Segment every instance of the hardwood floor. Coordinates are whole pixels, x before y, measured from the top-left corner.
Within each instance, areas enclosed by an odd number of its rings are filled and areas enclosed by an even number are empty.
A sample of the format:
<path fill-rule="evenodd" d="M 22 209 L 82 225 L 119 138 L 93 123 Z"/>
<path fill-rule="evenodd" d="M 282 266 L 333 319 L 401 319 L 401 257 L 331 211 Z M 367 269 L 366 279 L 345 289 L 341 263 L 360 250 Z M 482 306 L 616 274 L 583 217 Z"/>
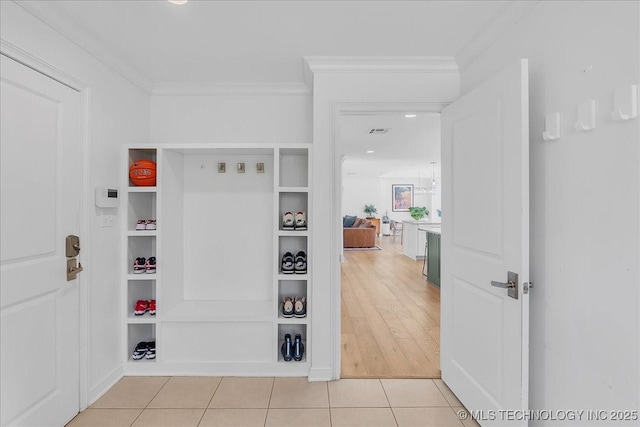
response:
<path fill-rule="evenodd" d="M 422 274 L 422 261 L 414 261 L 403 255 L 399 237 L 394 244 L 391 237 L 385 236 L 378 239 L 379 251 L 345 251 L 345 261 L 342 265 L 342 312 L 341 337 L 342 355 L 341 378 L 440 378 L 439 344 L 440 336 L 440 290 L 427 282 Z"/>

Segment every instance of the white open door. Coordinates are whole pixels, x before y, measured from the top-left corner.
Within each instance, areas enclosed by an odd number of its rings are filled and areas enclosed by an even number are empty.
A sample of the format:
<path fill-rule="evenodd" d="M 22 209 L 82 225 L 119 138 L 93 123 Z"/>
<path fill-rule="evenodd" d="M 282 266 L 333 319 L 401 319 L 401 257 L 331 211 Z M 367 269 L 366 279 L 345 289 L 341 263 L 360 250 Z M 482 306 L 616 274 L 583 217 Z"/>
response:
<path fill-rule="evenodd" d="M 443 379 L 470 411 L 479 411 L 478 422 L 482 425 L 527 425 L 526 420 L 517 420 L 518 416 L 504 411 L 528 409 L 529 294 L 529 153 L 528 130 L 528 62 L 523 59 L 447 107 L 442 113 L 442 194 L 443 216 L 442 222 L 441 317 L 441 367 Z"/>
<path fill-rule="evenodd" d="M 62 426 L 79 412 L 79 298 L 78 279 L 67 281 L 66 235 L 79 235 L 80 205 L 83 177 L 81 140 L 79 123 L 81 100 L 78 92 L 3 55 L 1 59 L 0 158 L 1 164 L 0 221 L 1 249 L 0 272 L 0 381 L 1 385 L 0 408 L 0 425 L 41 426 Z"/>

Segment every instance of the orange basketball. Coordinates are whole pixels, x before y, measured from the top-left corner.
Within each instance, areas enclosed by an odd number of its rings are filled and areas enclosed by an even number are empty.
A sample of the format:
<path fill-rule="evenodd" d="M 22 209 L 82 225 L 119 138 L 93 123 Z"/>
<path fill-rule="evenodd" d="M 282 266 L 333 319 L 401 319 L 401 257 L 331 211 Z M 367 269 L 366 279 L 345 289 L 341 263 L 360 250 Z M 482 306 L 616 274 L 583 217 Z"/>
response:
<path fill-rule="evenodd" d="M 129 176 L 133 184 L 137 186 L 156 186 L 156 163 L 151 160 L 147 159 L 143 159 L 134 162 L 130 167 Z"/>

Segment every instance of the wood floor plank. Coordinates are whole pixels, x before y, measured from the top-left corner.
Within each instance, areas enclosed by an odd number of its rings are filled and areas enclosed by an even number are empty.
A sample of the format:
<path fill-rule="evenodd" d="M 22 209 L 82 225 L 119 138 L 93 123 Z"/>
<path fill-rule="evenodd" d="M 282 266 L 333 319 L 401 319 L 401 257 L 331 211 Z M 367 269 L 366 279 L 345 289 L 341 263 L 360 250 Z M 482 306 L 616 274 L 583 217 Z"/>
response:
<path fill-rule="evenodd" d="M 438 288 L 426 282 L 422 272 L 422 261 L 414 261 L 402 254 L 402 247 L 398 239 L 395 244 L 390 237 L 382 237 L 377 240 L 382 251 L 345 251 L 345 261 L 342 265 L 342 362 L 341 377 L 346 378 L 440 378 L 439 348 L 440 320 L 440 293 Z"/>

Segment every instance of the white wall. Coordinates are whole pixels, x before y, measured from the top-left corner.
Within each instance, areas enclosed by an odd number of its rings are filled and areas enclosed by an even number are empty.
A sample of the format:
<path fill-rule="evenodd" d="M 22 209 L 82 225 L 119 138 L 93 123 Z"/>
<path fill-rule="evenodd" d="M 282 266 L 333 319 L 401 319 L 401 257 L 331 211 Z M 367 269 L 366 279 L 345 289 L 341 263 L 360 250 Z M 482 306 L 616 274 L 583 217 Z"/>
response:
<path fill-rule="evenodd" d="M 121 335 L 122 327 L 120 288 L 120 254 L 114 248 L 120 248 L 120 227 L 102 228 L 100 224 L 100 213 L 94 206 L 93 188 L 97 185 L 119 186 L 120 174 L 125 172 L 120 164 L 122 157 L 122 144 L 133 142 L 147 142 L 149 135 L 149 97 L 141 90 L 105 66 L 83 50 L 12 2 L 1 1 L 1 38 L 90 86 L 89 125 L 89 193 L 86 198 L 89 204 L 88 236 L 80 236 L 82 249 L 81 260 L 85 269 L 82 275 L 82 285 L 88 289 L 88 306 L 83 308 L 89 313 L 88 338 L 88 393 L 90 402 L 103 393 L 113 380 L 119 377 L 123 354 Z M 116 214 L 121 214 L 125 208 L 121 207 Z M 119 224 L 117 217 L 113 223 Z"/>
<path fill-rule="evenodd" d="M 640 408 L 639 351 L 639 251 L 640 136 L 638 119 L 623 123 L 610 121 L 613 89 L 640 81 L 639 54 L 640 2 L 546 2 L 539 3 L 474 62 L 462 72 L 462 88 L 466 92 L 521 57 L 528 58 L 530 67 L 531 223 L 531 276 L 535 286 L 531 295 L 530 407 L 534 409 L 635 409 Z M 595 98 L 598 103 L 598 128 L 585 134 L 573 130 L 578 102 Z M 542 141 L 544 115 L 560 111 L 563 120 L 562 139 L 552 142 Z M 591 64 L 593 71 L 582 72 Z"/>
<path fill-rule="evenodd" d="M 205 143 L 209 142 L 228 143 L 244 142 L 287 143 L 311 143 L 311 95 L 210 95 L 208 96 L 151 96 L 151 140 L 155 143 Z"/>
<path fill-rule="evenodd" d="M 363 177 L 348 175 L 344 175 L 342 183 L 343 190 L 342 201 L 342 211 L 343 215 L 353 215 L 364 217 L 365 215 L 363 209 L 365 204 L 374 204 L 377 209 L 376 217 L 381 218 L 387 210 L 390 219 L 399 221 L 412 219 L 408 212 L 393 212 L 392 207 L 392 185 L 397 184 L 413 184 L 415 189 L 418 185 L 418 178 L 381 178 Z M 424 206 L 428 208 L 430 212 L 429 218 L 432 218 L 432 199 L 431 194 L 422 194 L 418 195 L 414 195 L 414 206 Z M 421 185 L 427 185 L 426 179 L 421 179 Z"/>

